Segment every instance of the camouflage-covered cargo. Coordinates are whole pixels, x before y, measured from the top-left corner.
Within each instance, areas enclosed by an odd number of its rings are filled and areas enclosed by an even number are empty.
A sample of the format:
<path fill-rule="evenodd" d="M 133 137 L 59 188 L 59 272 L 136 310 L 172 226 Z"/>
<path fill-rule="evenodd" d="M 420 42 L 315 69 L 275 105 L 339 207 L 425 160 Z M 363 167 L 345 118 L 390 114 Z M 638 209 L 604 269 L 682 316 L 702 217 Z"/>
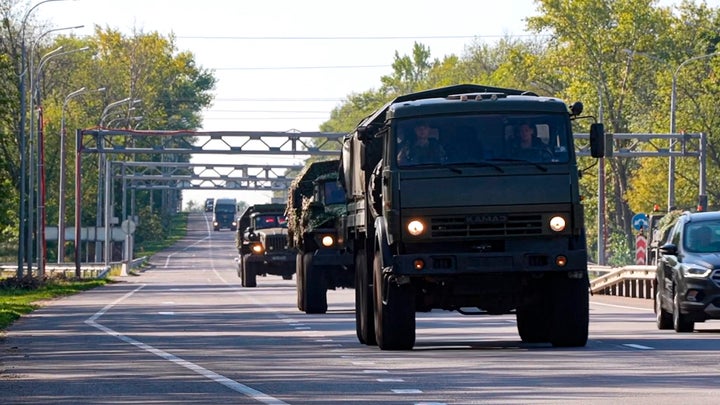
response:
<path fill-rule="evenodd" d="M 295 255 L 290 248 L 289 244 L 284 204 L 257 204 L 246 209 L 240 217 L 236 237 L 236 246 L 239 252 L 237 272 L 243 287 L 256 287 L 256 276 L 277 275 L 281 276 L 289 281 L 295 271 Z"/>
<path fill-rule="evenodd" d="M 298 309 L 307 313 L 325 313 L 327 309 L 327 290 L 331 289 L 352 287 L 354 279 L 352 265 L 352 257 L 338 241 L 337 230 L 339 219 L 346 211 L 344 192 L 338 182 L 338 171 L 339 159 L 309 163 L 294 180 L 289 191 L 286 213 L 288 220 L 288 231 L 290 246 L 297 251 L 296 264 L 296 279 L 298 299 Z"/>

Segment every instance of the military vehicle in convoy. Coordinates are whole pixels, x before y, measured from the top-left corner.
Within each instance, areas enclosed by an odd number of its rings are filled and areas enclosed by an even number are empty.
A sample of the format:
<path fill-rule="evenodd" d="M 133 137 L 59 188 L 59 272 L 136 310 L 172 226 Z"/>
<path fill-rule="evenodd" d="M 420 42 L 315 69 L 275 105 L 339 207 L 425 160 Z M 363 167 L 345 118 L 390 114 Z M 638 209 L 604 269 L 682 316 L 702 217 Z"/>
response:
<path fill-rule="evenodd" d="M 216 198 L 212 207 L 213 213 L 213 225 L 214 231 L 219 231 L 224 228 L 235 232 L 237 228 L 237 200 L 234 198 Z"/>
<path fill-rule="evenodd" d="M 327 290 L 353 287 L 354 278 L 353 257 L 338 240 L 338 219 L 346 213 L 345 194 L 338 181 L 338 173 L 339 159 L 309 163 L 294 180 L 289 191 L 287 206 L 288 230 L 290 247 L 297 251 L 296 262 L 296 284 L 298 309 L 307 313 L 325 313 L 328 307 L 327 300 Z"/>
<path fill-rule="evenodd" d="M 248 207 L 238 219 L 238 230 L 236 236 L 236 244 L 239 254 L 237 260 L 237 273 L 240 278 L 242 287 L 257 287 L 257 276 L 278 275 L 286 280 L 290 280 L 295 271 L 295 253 L 290 249 L 288 244 L 287 223 L 285 215 L 285 204 L 259 204 Z"/>
<path fill-rule="evenodd" d="M 573 134 L 573 121 L 581 116 L 582 103 L 567 105 L 560 100 L 518 90 L 475 85 L 457 85 L 399 96 L 366 118 L 344 140 L 340 171 L 349 210 L 341 224 L 343 242 L 354 252 L 356 325 L 358 340 L 367 345 L 377 344 L 382 350 L 407 350 L 415 346 L 415 312 L 437 309 L 451 310 L 468 315 L 516 314 L 518 332 L 523 342 L 548 342 L 555 346 L 585 346 L 588 334 L 589 307 L 586 239 Z M 590 124 L 589 148 L 593 157 L 604 155 L 604 132 L 601 124 Z"/>

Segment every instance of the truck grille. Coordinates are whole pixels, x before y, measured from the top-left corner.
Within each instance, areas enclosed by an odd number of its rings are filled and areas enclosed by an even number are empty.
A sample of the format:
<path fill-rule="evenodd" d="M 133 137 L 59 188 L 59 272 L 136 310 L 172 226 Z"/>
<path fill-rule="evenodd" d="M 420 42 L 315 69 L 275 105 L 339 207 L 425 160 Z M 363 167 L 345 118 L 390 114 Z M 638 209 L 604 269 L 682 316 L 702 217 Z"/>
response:
<path fill-rule="evenodd" d="M 266 244 L 265 248 L 267 252 L 279 252 L 283 251 L 287 249 L 288 245 L 287 235 L 283 234 L 279 234 L 275 235 L 267 235 L 265 239 Z"/>
<path fill-rule="evenodd" d="M 433 238 L 462 237 L 499 237 L 512 236 L 535 235 L 542 234 L 543 230 L 542 214 L 518 214 L 516 215 L 473 216 L 439 217 L 431 218 L 431 234 Z M 481 219 L 486 217 L 491 219 L 485 220 Z"/>

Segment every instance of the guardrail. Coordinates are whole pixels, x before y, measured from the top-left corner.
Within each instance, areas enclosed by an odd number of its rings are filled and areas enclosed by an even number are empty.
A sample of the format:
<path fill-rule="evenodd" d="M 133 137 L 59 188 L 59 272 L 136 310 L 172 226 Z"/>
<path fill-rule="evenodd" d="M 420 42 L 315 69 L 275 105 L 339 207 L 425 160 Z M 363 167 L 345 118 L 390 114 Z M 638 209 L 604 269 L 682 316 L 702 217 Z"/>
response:
<path fill-rule="evenodd" d="M 107 266 L 99 263 L 84 263 L 81 267 L 81 278 L 104 278 L 108 276 L 127 276 L 127 269 L 133 269 L 142 265 L 147 259 L 147 257 L 142 257 L 133 260 L 126 264 L 125 262 L 115 262 L 111 263 Z M 45 274 L 50 277 L 61 274 L 67 277 L 75 277 L 76 271 L 75 264 L 47 264 L 45 268 Z M 0 266 L 0 278 L 13 277 L 17 274 L 17 264 L 5 264 Z"/>
<path fill-rule="evenodd" d="M 590 281 L 590 290 L 591 294 L 621 296 L 625 297 L 651 299 L 654 297 L 655 279 L 656 267 L 644 265 L 631 265 L 618 268 L 606 268 L 605 274 L 599 275 Z M 588 270 L 593 271 L 592 267 Z M 602 271 L 597 268 L 596 271 Z"/>

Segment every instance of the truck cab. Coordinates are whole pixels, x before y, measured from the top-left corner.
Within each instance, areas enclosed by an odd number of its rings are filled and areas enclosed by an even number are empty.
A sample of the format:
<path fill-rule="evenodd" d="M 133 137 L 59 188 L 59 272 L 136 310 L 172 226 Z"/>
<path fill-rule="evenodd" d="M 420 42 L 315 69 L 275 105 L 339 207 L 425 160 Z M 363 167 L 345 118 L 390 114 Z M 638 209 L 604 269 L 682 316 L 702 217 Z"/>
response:
<path fill-rule="evenodd" d="M 258 204 L 247 208 L 240 217 L 236 239 L 236 244 L 239 255 L 237 260 L 238 266 L 237 272 L 241 280 L 241 285 L 245 287 L 257 287 L 257 276 L 278 275 L 286 280 L 290 280 L 295 272 L 295 255 L 290 249 L 288 242 L 288 236 L 287 223 L 284 204 Z"/>

